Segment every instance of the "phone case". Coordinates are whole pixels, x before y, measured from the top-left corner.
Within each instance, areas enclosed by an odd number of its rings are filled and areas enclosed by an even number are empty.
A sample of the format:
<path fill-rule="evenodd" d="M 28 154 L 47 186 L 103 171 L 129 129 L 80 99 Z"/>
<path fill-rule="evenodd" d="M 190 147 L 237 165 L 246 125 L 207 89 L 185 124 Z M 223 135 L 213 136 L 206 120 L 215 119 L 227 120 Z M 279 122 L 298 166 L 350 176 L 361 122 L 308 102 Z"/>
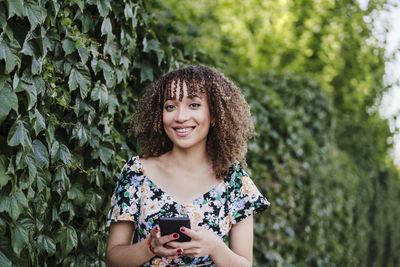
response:
<path fill-rule="evenodd" d="M 190 229 L 190 219 L 187 217 L 160 217 L 159 220 L 159 225 L 161 233 L 162 236 L 174 233 L 177 233 L 181 236 L 177 239 L 173 241 L 183 242 L 187 242 L 191 240 L 191 238 L 181 232 L 179 229 L 183 226 Z"/>

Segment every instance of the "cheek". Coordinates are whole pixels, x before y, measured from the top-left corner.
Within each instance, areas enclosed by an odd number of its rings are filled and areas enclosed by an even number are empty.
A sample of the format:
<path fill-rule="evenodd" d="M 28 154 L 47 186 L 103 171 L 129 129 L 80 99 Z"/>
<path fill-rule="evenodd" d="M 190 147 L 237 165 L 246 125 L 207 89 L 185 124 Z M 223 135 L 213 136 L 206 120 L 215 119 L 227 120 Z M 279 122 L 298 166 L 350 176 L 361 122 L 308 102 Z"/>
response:
<path fill-rule="evenodd" d="M 163 112 L 162 117 L 162 124 L 165 125 L 163 126 L 168 125 L 171 120 L 171 114 L 166 112 Z"/>

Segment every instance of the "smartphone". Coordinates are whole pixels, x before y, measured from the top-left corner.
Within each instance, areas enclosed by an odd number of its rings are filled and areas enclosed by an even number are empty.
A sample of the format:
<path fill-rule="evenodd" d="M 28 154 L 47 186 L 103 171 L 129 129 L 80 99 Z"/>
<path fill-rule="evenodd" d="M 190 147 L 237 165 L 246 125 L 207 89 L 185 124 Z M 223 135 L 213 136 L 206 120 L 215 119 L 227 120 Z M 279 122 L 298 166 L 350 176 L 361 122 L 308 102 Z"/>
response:
<path fill-rule="evenodd" d="M 190 229 L 190 219 L 187 217 L 161 217 L 157 220 L 159 220 L 159 225 L 161 233 L 162 236 L 174 233 L 178 233 L 179 234 L 179 238 L 173 241 L 183 242 L 187 242 L 191 240 L 191 238 L 181 232 L 179 229 L 183 226 Z"/>

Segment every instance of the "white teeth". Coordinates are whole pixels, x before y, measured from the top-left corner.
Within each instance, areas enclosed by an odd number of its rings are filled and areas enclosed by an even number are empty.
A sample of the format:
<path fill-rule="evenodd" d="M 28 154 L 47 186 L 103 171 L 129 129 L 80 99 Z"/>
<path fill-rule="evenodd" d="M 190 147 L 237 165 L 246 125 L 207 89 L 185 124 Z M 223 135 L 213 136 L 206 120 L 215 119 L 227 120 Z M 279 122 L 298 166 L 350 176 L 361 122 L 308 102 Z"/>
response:
<path fill-rule="evenodd" d="M 182 128 L 178 129 L 175 129 L 176 131 L 182 133 L 187 132 L 193 129 L 191 128 Z"/>

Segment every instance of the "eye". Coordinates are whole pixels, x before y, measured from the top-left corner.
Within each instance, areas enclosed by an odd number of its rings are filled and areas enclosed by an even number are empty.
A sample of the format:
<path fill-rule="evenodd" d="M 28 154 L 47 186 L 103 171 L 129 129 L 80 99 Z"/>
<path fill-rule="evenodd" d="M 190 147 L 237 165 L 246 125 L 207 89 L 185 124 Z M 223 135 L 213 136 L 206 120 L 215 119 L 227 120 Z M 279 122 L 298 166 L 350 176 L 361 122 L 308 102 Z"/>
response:
<path fill-rule="evenodd" d="M 191 103 L 189 106 L 192 108 L 197 108 L 201 106 L 199 103 Z"/>
<path fill-rule="evenodd" d="M 166 111 L 170 111 L 174 109 L 176 107 L 174 105 L 170 104 L 166 105 L 164 106 L 166 107 L 164 107 Z"/>

